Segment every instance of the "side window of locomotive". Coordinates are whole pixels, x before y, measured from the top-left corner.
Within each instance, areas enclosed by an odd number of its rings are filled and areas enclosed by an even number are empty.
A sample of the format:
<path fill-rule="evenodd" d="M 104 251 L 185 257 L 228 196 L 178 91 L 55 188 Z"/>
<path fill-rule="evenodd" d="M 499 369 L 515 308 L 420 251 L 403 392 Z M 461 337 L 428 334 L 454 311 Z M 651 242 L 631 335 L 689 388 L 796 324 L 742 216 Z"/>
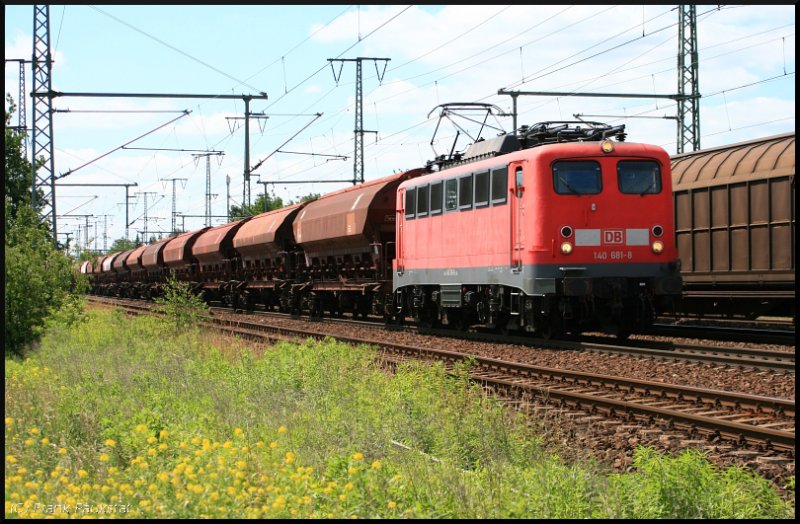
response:
<path fill-rule="evenodd" d="M 456 210 L 458 205 L 458 179 L 450 179 L 445 181 L 445 211 L 451 211 Z"/>
<path fill-rule="evenodd" d="M 661 192 L 661 178 L 660 167 L 658 163 L 653 161 L 620 161 L 617 166 L 618 186 L 621 193 L 628 194 L 637 194 L 641 196 L 648 194 L 657 194 Z"/>
<path fill-rule="evenodd" d="M 508 188 L 507 189 L 508 181 L 508 172 L 506 167 L 493 170 L 491 177 L 491 199 L 492 205 L 501 205 L 506 203 Z"/>
<path fill-rule="evenodd" d="M 476 208 L 489 206 L 489 202 L 490 180 L 488 171 L 479 172 L 474 175 L 474 202 Z"/>
<path fill-rule="evenodd" d="M 427 185 L 417 187 L 417 217 L 423 217 L 427 216 L 428 212 L 428 207 L 429 203 L 428 196 L 428 185 Z"/>
<path fill-rule="evenodd" d="M 599 194 L 602 189 L 601 169 L 599 163 L 592 161 L 558 161 L 553 164 L 553 174 L 554 186 L 556 193 L 567 195 Z"/>
<path fill-rule="evenodd" d="M 459 209 L 464 210 L 472 208 L 473 186 L 473 181 L 472 174 L 459 178 Z"/>
<path fill-rule="evenodd" d="M 443 196 L 443 182 L 439 181 L 430 185 L 430 215 L 442 214 Z"/>
<path fill-rule="evenodd" d="M 405 219 L 413 219 L 415 215 L 416 207 L 416 188 L 406 188 L 405 201 Z"/>

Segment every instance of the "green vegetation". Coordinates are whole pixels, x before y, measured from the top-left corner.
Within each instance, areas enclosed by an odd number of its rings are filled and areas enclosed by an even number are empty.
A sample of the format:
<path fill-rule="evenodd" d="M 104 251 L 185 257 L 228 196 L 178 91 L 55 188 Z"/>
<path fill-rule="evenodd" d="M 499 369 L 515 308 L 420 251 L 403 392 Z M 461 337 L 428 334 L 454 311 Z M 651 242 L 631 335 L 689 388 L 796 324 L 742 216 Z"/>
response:
<path fill-rule="evenodd" d="M 177 330 L 196 326 L 200 316 L 208 313 L 209 309 L 208 305 L 203 301 L 201 297 L 191 292 L 190 286 L 188 282 L 179 281 L 170 276 L 164 287 L 164 296 L 155 298 L 159 310 L 166 314 L 167 321 Z"/>
<path fill-rule="evenodd" d="M 454 378 L 440 366 L 403 363 L 391 374 L 376 364 L 374 351 L 365 347 L 352 348 L 333 341 L 278 344 L 275 348 L 252 350 L 243 343 L 188 328 L 166 337 L 163 318 L 129 318 L 119 311 L 93 309 L 87 322 L 51 325 L 38 351 L 24 361 L 7 359 L 5 374 L 5 517 L 42 517 L 55 513 L 99 517 L 359 518 L 792 518 L 795 510 L 764 481 L 739 469 L 717 470 L 694 452 L 668 458 L 645 448 L 638 452 L 635 473 L 616 474 L 594 466 L 567 465 L 542 450 L 532 429 L 466 380 L 466 364 Z"/>
<path fill-rule="evenodd" d="M 80 310 L 78 298 L 87 284 L 83 276 L 78 274 L 71 259 L 55 247 L 52 233 L 40 219 L 37 212 L 31 205 L 31 164 L 22 156 L 21 136 L 9 128 L 11 113 L 14 109 L 13 101 L 9 95 L 10 113 L 6 113 L 5 125 L 5 155 L 4 250 L 5 281 L 4 292 L 4 330 L 5 352 L 22 355 L 29 346 L 37 340 L 48 318 L 60 311 L 63 318 L 78 319 Z M 41 196 L 37 202 L 41 204 Z"/>

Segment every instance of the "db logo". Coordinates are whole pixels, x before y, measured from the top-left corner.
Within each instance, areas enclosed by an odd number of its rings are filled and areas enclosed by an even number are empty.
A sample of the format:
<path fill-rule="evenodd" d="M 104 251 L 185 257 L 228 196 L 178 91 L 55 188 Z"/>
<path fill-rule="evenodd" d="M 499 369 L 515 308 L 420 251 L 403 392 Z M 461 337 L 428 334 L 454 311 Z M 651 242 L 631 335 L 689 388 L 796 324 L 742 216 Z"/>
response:
<path fill-rule="evenodd" d="M 603 244 L 623 244 L 624 236 L 622 230 L 603 230 Z"/>

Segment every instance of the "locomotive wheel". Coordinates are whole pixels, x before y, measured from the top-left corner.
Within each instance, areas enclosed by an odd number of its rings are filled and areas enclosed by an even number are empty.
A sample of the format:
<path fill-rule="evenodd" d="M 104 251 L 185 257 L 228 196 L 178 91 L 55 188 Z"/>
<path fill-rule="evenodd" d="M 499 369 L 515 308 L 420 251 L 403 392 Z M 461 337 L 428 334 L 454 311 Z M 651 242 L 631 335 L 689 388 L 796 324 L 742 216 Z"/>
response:
<path fill-rule="evenodd" d="M 541 337 L 548 340 L 558 338 L 564 336 L 564 328 L 562 318 L 558 315 L 550 315 L 549 317 L 545 317 L 542 322 L 540 332 Z"/>

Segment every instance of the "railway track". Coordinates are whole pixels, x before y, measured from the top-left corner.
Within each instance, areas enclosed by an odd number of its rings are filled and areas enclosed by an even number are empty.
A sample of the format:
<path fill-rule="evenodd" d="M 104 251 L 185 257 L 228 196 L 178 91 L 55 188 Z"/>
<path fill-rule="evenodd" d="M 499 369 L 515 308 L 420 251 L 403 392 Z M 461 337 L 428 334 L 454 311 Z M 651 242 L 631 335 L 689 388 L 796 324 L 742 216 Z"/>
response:
<path fill-rule="evenodd" d="M 577 340 L 550 340 L 525 336 L 513 336 L 477 331 L 459 332 L 443 329 L 422 329 L 415 326 L 392 326 L 393 329 L 405 329 L 429 335 L 494 343 L 507 343 L 539 348 L 546 347 L 557 349 L 614 353 L 634 355 L 653 358 L 701 362 L 729 366 L 743 366 L 758 369 L 795 372 L 795 354 L 785 351 L 750 348 L 741 348 L 682 343 L 641 340 L 620 341 L 614 337 L 584 336 Z M 326 318 L 323 322 L 342 323 L 361 326 L 372 329 L 386 329 L 381 322 L 336 318 Z M 252 313 L 262 317 L 290 318 L 289 314 L 259 311 Z M 212 308 L 212 311 L 231 313 L 227 308 Z"/>
<path fill-rule="evenodd" d="M 368 338 L 345 336 L 335 336 L 342 342 L 375 346 L 379 348 L 385 361 L 395 363 L 408 359 L 443 361 L 447 367 L 452 367 L 468 358 L 472 361 L 471 378 L 528 410 L 537 410 L 543 404 L 582 413 L 584 418 L 597 417 L 685 432 L 686 440 L 699 439 L 706 442 L 726 441 L 738 445 L 756 446 L 763 450 L 794 457 L 794 401 L 619 377 L 540 367 L 488 358 L 472 356 L 443 349 L 396 344 Z M 324 338 L 332 335 L 311 329 L 296 329 L 237 319 L 222 319 L 211 316 L 201 320 L 205 326 L 249 338 L 275 340 L 302 340 L 308 337 Z M 151 309 L 145 304 L 122 306 L 137 313 Z"/>
<path fill-rule="evenodd" d="M 649 334 L 671 337 L 696 338 L 717 340 L 786 345 L 795 345 L 796 332 L 787 328 L 762 328 L 702 323 L 693 324 L 681 323 L 662 323 L 656 323 L 648 330 Z"/>
<path fill-rule="evenodd" d="M 723 366 L 744 367 L 765 370 L 789 372 L 795 372 L 795 352 L 743 347 L 731 347 L 646 340 L 639 339 L 622 341 L 613 337 L 586 335 L 577 340 L 558 340 L 535 338 L 524 336 L 499 335 L 495 333 L 474 331 L 456 331 L 444 329 L 424 329 L 411 325 L 390 327 L 395 330 L 408 330 L 427 335 L 492 343 L 513 344 L 535 348 L 548 348 L 564 350 L 625 354 L 657 359 L 701 362 Z M 387 329 L 381 321 L 357 320 L 346 318 L 325 318 L 323 322 L 361 326 L 365 329 Z M 297 318 L 285 313 L 270 311 L 253 311 L 245 314 L 257 317 L 282 319 Z M 146 309 L 147 301 L 128 299 L 115 299 L 127 304 L 140 304 Z M 232 314 L 232 310 L 228 308 L 211 307 L 212 313 Z"/>

